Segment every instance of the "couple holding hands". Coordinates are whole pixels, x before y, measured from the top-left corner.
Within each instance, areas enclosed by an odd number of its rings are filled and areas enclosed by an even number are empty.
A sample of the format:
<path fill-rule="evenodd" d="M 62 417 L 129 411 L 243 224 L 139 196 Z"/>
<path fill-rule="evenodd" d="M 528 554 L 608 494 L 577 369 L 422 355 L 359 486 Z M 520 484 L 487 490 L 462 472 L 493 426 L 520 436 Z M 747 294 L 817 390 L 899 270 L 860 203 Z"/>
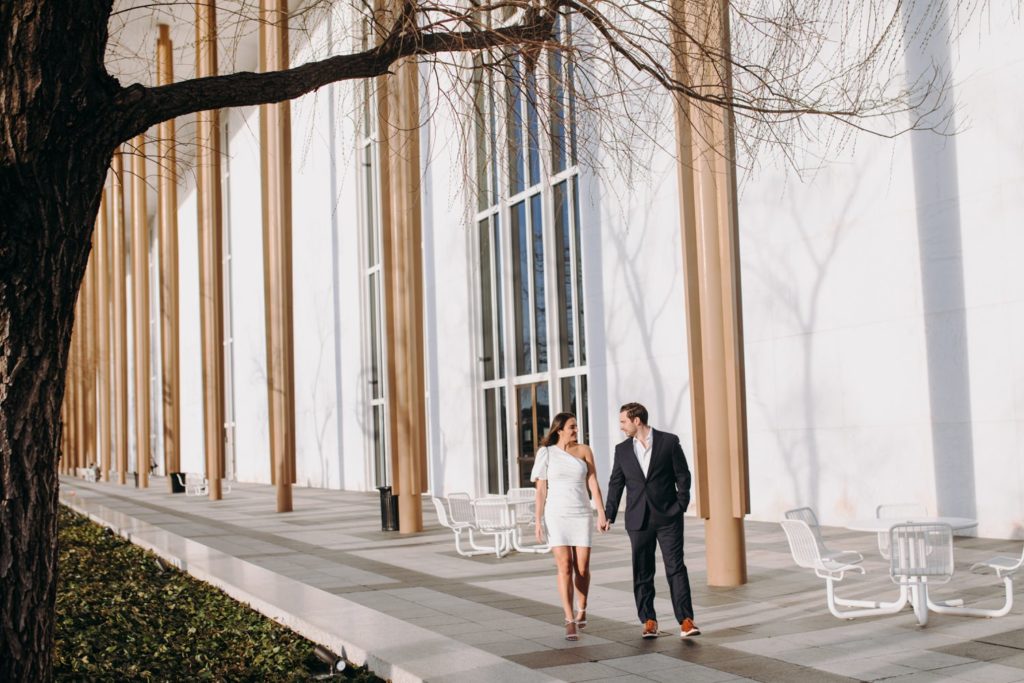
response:
<path fill-rule="evenodd" d="M 654 606 L 655 544 L 661 547 L 675 615 L 683 639 L 701 634 L 694 622 L 688 575 L 683 556 L 683 515 L 689 504 L 691 477 L 678 437 L 649 427 L 647 410 L 639 403 L 627 403 L 620 408 L 619 426 L 627 438 L 616 446 L 607 503 L 603 505 L 592 452 L 588 445 L 577 443 L 578 429 L 576 418 L 570 412 L 556 415 L 537 455 L 530 479 L 536 482 L 536 534 L 538 542 L 547 541 L 557 565 L 557 582 L 565 617 L 565 638 L 574 642 L 587 623 L 587 602 L 590 585 L 590 557 L 594 524 L 588 490 L 598 510 L 596 526 L 602 533 L 609 530 L 615 520 L 624 488 L 628 492 L 624 523 L 632 548 L 633 589 L 643 638 L 658 637 L 658 628 Z"/>

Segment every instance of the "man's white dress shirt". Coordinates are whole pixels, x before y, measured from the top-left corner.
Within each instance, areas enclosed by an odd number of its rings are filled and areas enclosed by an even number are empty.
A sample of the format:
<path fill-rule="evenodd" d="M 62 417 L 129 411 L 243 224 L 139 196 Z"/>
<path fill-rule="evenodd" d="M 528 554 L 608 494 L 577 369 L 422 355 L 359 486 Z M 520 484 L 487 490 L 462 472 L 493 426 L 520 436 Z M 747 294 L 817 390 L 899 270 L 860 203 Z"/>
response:
<path fill-rule="evenodd" d="M 645 477 L 647 477 L 651 457 L 653 442 L 653 430 L 649 430 L 647 437 L 647 443 L 646 447 L 638 437 L 633 437 L 633 445 L 636 456 Z"/>

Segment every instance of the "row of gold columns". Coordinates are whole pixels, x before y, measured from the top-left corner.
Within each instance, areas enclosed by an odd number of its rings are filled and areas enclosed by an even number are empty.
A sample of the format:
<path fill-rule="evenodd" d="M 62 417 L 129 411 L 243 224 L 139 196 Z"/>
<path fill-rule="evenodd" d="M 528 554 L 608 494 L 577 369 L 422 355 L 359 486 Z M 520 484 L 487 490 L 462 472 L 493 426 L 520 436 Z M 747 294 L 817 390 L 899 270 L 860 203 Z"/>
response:
<path fill-rule="evenodd" d="M 389 406 L 389 438 L 393 488 L 399 499 L 399 528 L 401 533 L 414 533 L 423 530 L 421 494 L 427 487 L 423 314 L 423 290 L 419 96 L 418 62 L 412 57 L 394 65 L 391 75 L 378 78 L 378 122 L 381 168 L 384 306 Z"/>
<path fill-rule="evenodd" d="M 713 104 L 697 102 L 681 95 L 675 98 L 687 330 L 689 343 L 693 423 L 696 501 L 698 514 L 705 519 L 708 577 L 709 586 L 734 586 L 747 582 L 743 517 L 750 512 L 746 428 L 733 121 L 730 110 Z M 728 0 L 673 0 L 677 80 L 709 95 L 727 98 L 731 95 L 731 72 L 729 60 Z"/>
<path fill-rule="evenodd" d="M 126 255 L 129 250 L 125 239 L 124 152 L 118 150 L 112 159 L 108 185 L 103 193 L 94 233 L 94 246 L 76 313 L 77 324 L 70 355 L 65 415 L 65 471 L 95 463 L 104 481 L 115 468 L 120 484 L 126 483 L 128 467 L 128 381 Z M 219 498 L 223 456 L 223 331 L 221 322 L 219 141 L 216 111 L 199 120 L 199 204 L 204 382 L 207 467 L 212 498 Z M 167 473 L 180 472 L 180 416 L 177 212 L 175 126 L 173 119 L 158 127 L 157 150 L 159 189 L 159 277 L 164 468 Z M 138 486 L 147 487 L 151 460 L 150 388 L 149 235 L 147 203 L 145 140 L 141 134 L 132 141 L 131 172 L 131 236 L 136 455 Z M 213 16 L 213 6 L 197 3 L 197 52 L 201 70 L 216 62 L 215 35 L 201 19 Z M 168 25 L 160 25 L 157 46 L 158 85 L 173 81 L 172 50 Z M 89 386 L 80 370 L 85 355 L 92 361 L 94 384 Z M 86 434 L 98 434 L 98 448 L 84 440 Z M 91 345 L 86 353 L 83 338 L 87 336 Z M 86 320 L 92 320 L 87 334 L 83 334 Z"/>
<path fill-rule="evenodd" d="M 112 160 L 108 187 L 104 192 L 95 230 L 95 246 L 76 310 L 77 323 L 69 355 L 69 371 L 63 416 L 65 422 L 63 466 L 66 472 L 93 462 L 98 450 L 101 475 L 106 480 L 112 467 L 117 470 L 119 483 L 125 484 L 128 468 L 128 376 L 125 208 L 123 151 L 117 150 Z M 224 399 L 223 262 L 220 184 L 220 131 L 218 111 L 199 112 L 196 127 L 200 296 L 205 464 L 211 499 L 220 499 L 224 457 Z M 164 465 L 167 473 L 180 472 L 180 415 L 178 261 L 175 128 L 173 119 L 158 127 L 160 323 Z M 149 324 L 149 236 L 146 194 L 145 138 L 140 134 L 132 142 L 132 274 L 136 456 L 136 469 L 139 486 L 147 486 L 151 459 Z M 196 0 L 196 77 L 212 76 L 217 74 L 216 9 L 214 1 Z M 158 85 L 173 82 L 172 48 L 168 26 L 160 25 L 156 53 Z M 100 391 L 85 384 L 84 359 L 92 357 Z M 94 301 L 94 322 L 86 333 L 86 306 Z M 87 451 L 86 435 L 98 432 L 101 443 Z M 96 348 L 85 349 L 87 336 Z"/>
<path fill-rule="evenodd" d="M 260 135 L 263 224 L 263 245 L 268 409 L 272 481 L 276 487 L 277 512 L 285 512 L 293 510 L 291 487 L 295 480 L 294 358 L 292 297 L 291 146 L 290 102 L 261 105 L 260 110 Z M 260 71 L 286 70 L 289 64 L 288 41 L 288 12 L 286 0 L 262 0 L 260 7 L 259 42 Z"/>
<path fill-rule="evenodd" d="M 393 485 L 400 502 L 400 529 L 406 533 L 422 530 L 421 493 L 426 487 L 426 425 L 424 405 L 422 254 L 421 249 L 418 66 L 414 59 L 398 65 L 395 75 L 381 78 L 378 92 L 381 138 L 381 185 L 383 198 L 385 296 Z M 292 510 L 292 486 L 296 477 L 295 454 L 294 363 L 292 288 L 290 104 L 286 102 L 260 107 L 268 405 L 273 480 L 277 488 L 277 510 Z M 198 113 L 196 124 L 200 299 L 206 469 L 211 499 L 220 499 L 224 464 L 224 354 L 219 112 Z M 127 351 L 123 163 L 120 151 L 114 156 L 109 190 L 97 224 L 98 277 L 94 286 L 98 298 L 97 349 L 100 359 L 100 407 L 112 406 L 109 419 L 104 409 L 101 452 L 106 459 L 113 448 L 119 483 L 125 483 L 128 453 Z M 165 471 L 180 471 L 177 211 L 173 120 L 159 127 L 157 150 L 159 179 L 160 319 Z M 138 136 L 133 164 L 133 272 L 137 462 L 140 485 L 146 485 L 150 459 L 149 414 L 148 228 L 146 223 L 144 139 Z M 260 70 L 288 69 L 288 12 L 286 0 L 263 0 L 260 7 Z M 217 75 L 216 12 L 214 0 L 196 0 L 196 77 Z M 161 24 L 157 48 L 157 84 L 173 82 L 169 28 Z M 78 407 L 80 382 L 74 382 L 65 416 L 72 427 L 68 438 L 79 443 L 79 432 L 90 419 Z M 74 359 L 86 353 L 75 346 Z M 101 466 L 105 477 L 109 461 Z"/>

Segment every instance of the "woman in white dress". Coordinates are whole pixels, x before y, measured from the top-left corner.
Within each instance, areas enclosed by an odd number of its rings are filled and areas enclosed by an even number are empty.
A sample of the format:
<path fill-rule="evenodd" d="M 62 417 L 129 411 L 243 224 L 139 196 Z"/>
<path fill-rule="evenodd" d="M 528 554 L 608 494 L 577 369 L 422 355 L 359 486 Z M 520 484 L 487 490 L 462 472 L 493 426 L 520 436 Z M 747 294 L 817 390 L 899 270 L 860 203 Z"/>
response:
<path fill-rule="evenodd" d="M 589 561 L 594 529 L 604 530 L 605 514 L 592 451 L 588 446 L 577 442 L 578 430 L 577 419 L 570 413 L 560 413 L 554 417 L 550 430 L 537 453 L 531 477 L 536 483 L 536 535 L 538 542 L 545 543 L 545 527 L 547 539 L 557 566 L 557 582 L 565 617 L 565 636 L 567 640 L 578 640 L 577 628 L 583 629 L 587 623 L 586 613 L 590 579 Z M 595 521 L 590 497 L 596 506 L 598 516 Z M 574 613 L 574 592 L 576 600 Z"/>

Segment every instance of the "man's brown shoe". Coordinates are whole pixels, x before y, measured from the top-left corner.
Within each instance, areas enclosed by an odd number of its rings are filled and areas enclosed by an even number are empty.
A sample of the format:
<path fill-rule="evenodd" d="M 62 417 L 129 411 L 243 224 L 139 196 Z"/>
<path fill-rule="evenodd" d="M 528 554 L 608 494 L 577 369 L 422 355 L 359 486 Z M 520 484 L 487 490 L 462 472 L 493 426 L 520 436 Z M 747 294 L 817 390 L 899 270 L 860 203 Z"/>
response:
<path fill-rule="evenodd" d="M 642 638 L 656 638 L 658 635 L 658 629 L 657 622 L 652 619 L 648 619 L 644 624 L 642 634 Z"/>
<path fill-rule="evenodd" d="M 689 617 L 682 621 L 680 628 L 680 637 L 684 639 L 702 634 L 700 630 Z"/>

